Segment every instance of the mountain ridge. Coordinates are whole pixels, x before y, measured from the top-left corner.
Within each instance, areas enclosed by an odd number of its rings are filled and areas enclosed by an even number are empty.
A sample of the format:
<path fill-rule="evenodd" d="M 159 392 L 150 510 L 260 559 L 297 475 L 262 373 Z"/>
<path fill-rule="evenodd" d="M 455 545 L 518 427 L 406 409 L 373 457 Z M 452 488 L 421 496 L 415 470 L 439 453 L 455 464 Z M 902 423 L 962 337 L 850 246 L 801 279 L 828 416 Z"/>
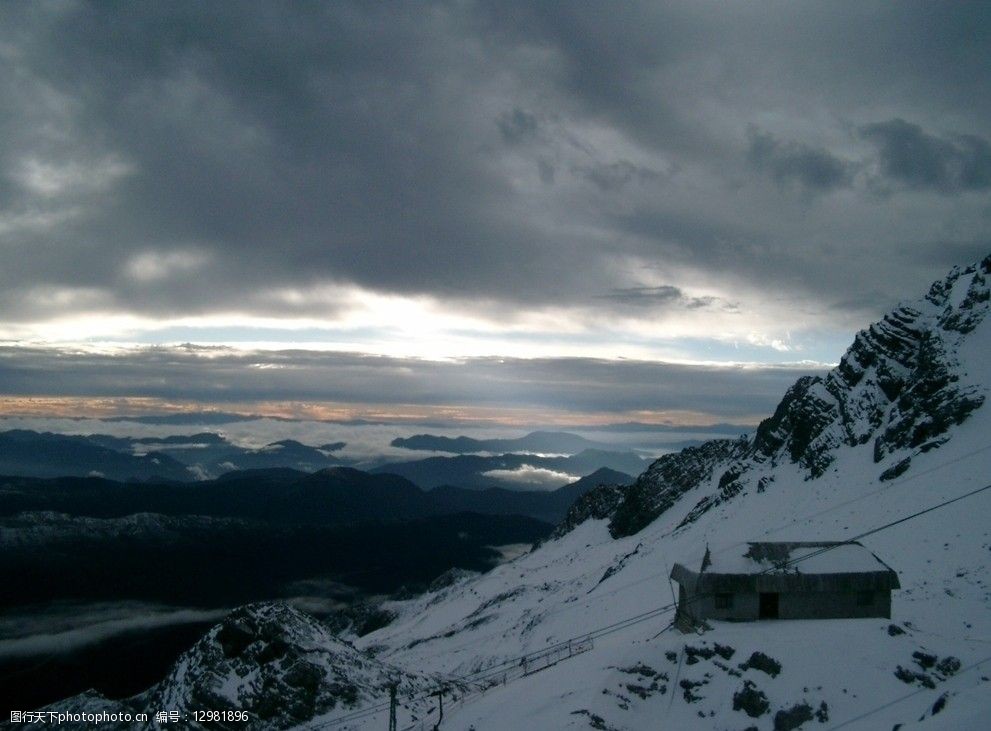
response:
<path fill-rule="evenodd" d="M 731 624 L 718 622 L 702 637 L 672 633 L 663 613 L 644 626 L 622 622 L 672 602 L 666 579 L 672 563 L 769 536 L 773 540 L 843 540 L 891 523 L 893 518 L 952 500 L 986 482 L 991 415 L 984 405 L 991 378 L 987 280 L 990 258 L 952 271 L 918 302 L 902 306 L 859 334 L 833 373 L 802 379 L 785 394 L 778 409 L 748 438 L 708 443 L 657 459 L 629 488 L 605 486 L 584 494 L 549 541 L 514 562 L 408 602 L 386 603 L 396 619 L 357 641 L 396 663 L 466 674 L 607 626 L 620 627 L 589 652 L 505 688 L 496 688 L 451 713 L 451 724 L 478 729 L 583 727 L 635 730 L 664 724 L 683 729 L 797 728 L 869 715 L 864 728 L 890 728 L 918 721 L 920 729 L 967 728 L 959 719 L 991 714 L 991 704 L 977 674 L 952 678 L 957 668 L 985 656 L 987 648 L 970 639 L 991 634 L 991 576 L 986 559 L 991 537 L 978 496 L 873 535 L 866 545 L 897 570 L 903 589 L 895 593 L 892 619 Z M 932 675 L 919 662 L 942 662 L 948 673 Z M 471 616 L 487 616 L 484 629 L 471 627 Z M 897 705 L 913 688 L 912 701 Z M 906 464 L 899 476 L 891 468 Z"/>
<path fill-rule="evenodd" d="M 556 535 L 530 552 L 483 575 L 460 575 L 420 596 L 384 603 L 389 622 L 353 641 L 355 647 L 397 667 L 461 678 L 484 672 L 504 673 L 501 681 L 446 707 L 444 724 L 481 731 L 583 727 L 618 730 L 668 726 L 681 729 L 793 729 L 866 718 L 864 728 L 970 728 L 960 719 L 989 717 L 991 702 L 982 674 L 970 672 L 988 655 L 982 637 L 991 636 L 991 572 L 987 559 L 991 536 L 986 518 L 987 494 L 961 502 L 960 496 L 987 482 L 991 413 L 983 407 L 991 377 L 987 282 L 990 256 L 974 266 L 955 269 L 918 302 L 902 306 L 859 334 L 838 367 L 824 377 L 801 378 L 751 437 L 712 441 L 654 461 L 631 487 L 604 486 L 583 494 Z M 668 576 L 672 562 L 739 547 L 755 539 L 844 541 L 871 532 L 868 548 L 896 570 L 903 588 L 893 596 L 893 618 L 742 623 L 713 622 L 703 636 L 673 632 Z M 570 645 L 585 644 L 537 673 L 528 673 L 523 656 Z M 353 729 L 382 727 L 387 707 L 367 701 L 367 714 L 348 723 Z M 436 710 L 426 718 L 404 716 L 403 723 L 436 723 Z M 332 722 L 341 715 L 332 710 L 305 723 Z M 522 661 L 524 682 L 508 677 Z M 914 514 L 912 522 L 891 519 Z"/>
<path fill-rule="evenodd" d="M 568 477 L 586 476 L 603 467 L 627 474 L 637 474 L 649 463 L 632 452 L 607 452 L 591 449 L 585 449 L 573 455 L 553 457 L 510 453 L 494 456 L 466 454 L 451 457 L 439 456 L 404 462 L 391 462 L 374 468 L 370 472 L 398 474 L 427 490 L 450 484 L 469 489 L 482 489 L 498 487 L 526 489 L 527 470 L 545 470 L 559 475 L 550 475 L 559 486 L 568 482 Z M 519 474 L 521 482 L 513 484 L 510 480 L 508 474 Z"/>
<path fill-rule="evenodd" d="M 913 456 L 940 448 L 943 435 L 985 402 L 981 386 L 969 384 L 956 356 L 962 337 L 974 330 L 986 316 L 990 292 L 991 255 L 975 265 L 955 268 L 943 279 L 934 283 L 923 298 L 900 306 L 857 334 L 838 365 L 824 376 L 804 376 L 788 389 L 772 415 L 760 423 L 751 438 L 707 442 L 658 459 L 642 474 L 616 505 L 610 517 L 610 529 L 614 536 L 632 535 L 655 519 L 701 480 L 719 471 L 718 491 L 700 498 L 684 522 L 693 522 L 713 507 L 747 490 L 765 491 L 774 479 L 761 471 L 789 460 L 806 470 L 805 479 L 820 478 L 830 467 L 840 446 L 859 446 L 873 440 L 873 454 L 881 479 L 892 479 L 909 470 Z M 710 452 L 701 471 L 698 456 Z M 888 459 L 897 452 L 898 460 Z"/>
<path fill-rule="evenodd" d="M 541 431 L 537 430 L 518 438 L 476 439 L 464 436 L 453 438 L 428 434 L 418 434 L 405 438 L 397 438 L 391 441 L 391 446 L 413 450 L 439 451 L 457 454 L 466 454 L 482 452 L 501 453 L 522 452 L 556 454 L 573 454 L 588 449 L 608 450 L 612 446 L 605 443 L 593 441 L 579 435 L 567 432 Z"/>
<path fill-rule="evenodd" d="M 0 517 L 27 511 L 44 511 L 91 518 L 119 518 L 135 514 L 190 515 L 262 521 L 279 524 L 349 525 L 365 521 L 390 522 L 461 512 L 475 512 L 498 515 L 520 514 L 555 523 L 563 518 L 573 500 L 601 483 L 627 484 L 633 477 L 605 467 L 555 490 L 509 490 L 497 487 L 480 490 L 447 485 L 426 491 L 398 474 L 366 472 L 349 467 L 337 466 L 310 473 L 284 468 L 235 471 L 213 480 L 194 483 L 149 482 L 138 485 L 94 477 L 29 478 L 0 476 Z"/>

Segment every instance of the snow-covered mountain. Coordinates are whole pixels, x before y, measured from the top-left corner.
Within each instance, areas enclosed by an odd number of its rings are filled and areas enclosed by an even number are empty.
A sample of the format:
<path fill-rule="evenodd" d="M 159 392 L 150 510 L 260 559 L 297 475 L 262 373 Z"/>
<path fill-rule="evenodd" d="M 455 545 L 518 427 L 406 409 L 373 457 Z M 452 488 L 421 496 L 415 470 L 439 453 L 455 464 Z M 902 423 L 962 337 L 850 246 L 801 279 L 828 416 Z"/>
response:
<path fill-rule="evenodd" d="M 876 619 L 719 623 L 700 637 L 670 630 L 672 592 L 667 576 L 673 563 L 732 548 L 747 540 L 843 540 L 984 486 L 991 474 L 991 410 L 981 408 L 991 383 L 989 301 L 990 256 L 978 265 L 956 269 L 918 301 L 904 305 L 859 334 L 837 368 L 823 378 L 803 378 L 790 389 L 775 412 L 750 439 L 713 441 L 657 460 L 629 489 L 602 487 L 579 500 L 555 538 L 513 562 L 410 601 L 389 603 L 386 608 L 398 616 L 390 625 L 356 640 L 357 645 L 396 665 L 465 677 L 488 668 L 510 670 L 508 680 L 446 709 L 445 726 L 462 729 L 688 729 L 893 728 L 981 728 L 991 716 L 991 661 L 972 667 L 991 655 L 991 491 L 975 495 L 864 538 L 863 543 L 897 570 L 903 589 L 894 593 L 892 620 Z M 590 635 L 594 648 L 516 681 L 518 657 Z M 376 728 L 385 718 L 379 716 L 331 728 Z"/>
<path fill-rule="evenodd" d="M 455 575 L 426 594 L 380 607 L 389 624 L 362 636 L 336 637 L 280 604 L 249 608 L 249 630 L 235 632 L 242 654 L 229 658 L 222 638 L 240 619 L 228 619 L 181 659 L 169 677 L 135 702 L 193 709 L 219 703 L 258 710 L 277 696 L 286 712 L 268 718 L 266 727 L 377 729 L 388 725 L 388 683 L 401 676 L 407 696 L 398 709 L 399 728 L 433 728 L 441 713 L 430 692 L 445 690 L 443 728 L 501 731 L 505 729 L 893 729 L 979 729 L 991 716 L 991 489 L 948 503 L 987 485 L 991 471 L 991 409 L 983 408 L 991 383 L 990 256 L 978 265 L 954 270 L 922 299 L 902 306 L 860 334 L 837 367 L 824 378 L 801 378 L 751 438 L 712 441 L 659 459 L 629 487 L 601 487 L 580 497 L 555 535 L 530 552 L 483 575 Z M 902 588 L 893 594 L 892 618 L 716 623 L 703 634 L 682 635 L 673 625 L 671 565 L 739 548 L 746 541 L 844 541 L 934 506 L 942 506 L 862 538 L 861 543 L 897 571 Z M 290 683 L 292 663 L 271 660 L 267 632 L 283 637 L 288 631 L 297 661 L 314 656 L 306 688 Z M 359 689 L 349 694 L 328 692 L 341 672 Z M 91 694 L 72 702 L 99 703 Z"/>
<path fill-rule="evenodd" d="M 871 444 L 879 480 L 892 480 L 908 470 L 914 457 L 939 447 L 949 439 L 949 427 L 963 422 L 985 399 L 985 383 L 974 380 L 957 355 L 987 313 L 989 292 L 986 278 L 988 260 L 979 265 L 954 271 L 945 279 L 934 284 L 924 299 L 901 306 L 859 334 L 836 368 L 824 377 L 811 376 L 800 379 L 788 390 L 772 417 L 761 424 L 752 440 L 716 440 L 659 459 L 643 474 L 614 512 L 609 526 L 614 536 L 633 535 L 678 501 L 683 494 L 719 471 L 718 491 L 705 495 L 684 520 L 693 522 L 714 506 L 753 490 L 763 492 L 775 478 L 774 467 L 794 463 L 804 469 L 804 479 L 817 479 L 833 466 L 842 448 Z"/>
<path fill-rule="evenodd" d="M 363 705 L 380 700 L 378 694 L 394 682 L 398 697 L 404 700 L 430 690 L 437 681 L 417 672 L 405 672 L 371 657 L 331 634 L 324 624 L 284 604 L 262 604 L 245 606 L 227 617 L 178 660 L 169 676 L 148 695 L 147 707 L 179 711 L 185 716 L 204 709 L 248 712 L 252 721 L 241 728 L 277 728 L 324 713 Z M 404 710 L 424 713 L 427 702 L 421 701 Z"/>
<path fill-rule="evenodd" d="M 169 722 L 155 723 L 158 711 L 175 712 L 185 728 L 237 728 L 251 730 L 286 728 L 328 712 L 340 713 L 379 701 L 381 693 L 395 685 L 398 705 L 409 719 L 425 716 L 429 709 L 429 691 L 438 685 L 438 678 L 413 671 L 404 671 L 356 649 L 352 644 L 333 635 L 325 624 L 283 603 L 263 603 L 244 606 L 228 615 L 179 659 L 163 681 L 137 697 L 121 701 L 108 700 L 93 690 L 47 707 L 43 712 L 78 713 L 148 714 L 149 723 L 103 723 L 100 728 L 124 729 L 169 727 Z M 221 714 L 198 724 L 195 712 L 214 711 Z"/>

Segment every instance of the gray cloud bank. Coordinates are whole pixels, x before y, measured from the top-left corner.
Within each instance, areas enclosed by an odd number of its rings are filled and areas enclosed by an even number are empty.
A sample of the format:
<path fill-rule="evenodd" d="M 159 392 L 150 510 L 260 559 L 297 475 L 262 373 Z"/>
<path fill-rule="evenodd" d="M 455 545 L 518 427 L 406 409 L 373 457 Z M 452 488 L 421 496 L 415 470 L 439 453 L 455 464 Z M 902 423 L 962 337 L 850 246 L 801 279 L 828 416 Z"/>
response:
<path fill-rule="evenodd" d="M 942 137 L 926 133 L 920 126 L 901 119 L 894 119 L 887 122 L 871 124 L 862 128 L 861 133 L 879 147 L 880 169 L 883 181 L 916 189 L 932 189 L 945 194 L 951 194 L 963 191 L 983 191 L 991 188 L 991 146 L 986 139 L 972 135 L 953 135 Z"/>
<path fill-rule="evenodd" d="M 137 311 L 163 316 L 237 310 L 270 315 L 333 314 L 339 302 L 293 297 L 291 291 L 328 283 L 522 307 L 579 304 L 591 294 L 604 309 L 632 301 L 610 294 L 638 287 L 684 287 L 685 272 L 704 272 L 727 291 L 735 281 L 770 288 L 782 299 L 799 292 L 840 310 L 867 292 L 877 293 L 872 312 L 924 287 L 936 270 L 977 258 L 988 248 L 991 16 L 980 3 L 677 3 L 197 3 L 163 3 L 5 3 L 0 8 L 0 302 L 7 322 L 85 311 Z M 631 295 L 634 302 L 692 306 L 692 299 L 672 300 L 660 290 Z"/>
<path fill-rule="evenodd" d="M 812 368 L 707 366 L 574 358 L 550 359 L 474 358 L 457 361 L 433 361 L 310 351 L 272 351 L 248 353 L 225 348 L 187 347 L 151 347 L 116 355 L 13 347 L 0 348 L 0 383 L 6 396 L 109 397 L 126 396 L 215 404 L 261 401 L 299 401 L 389 405 L 394 404 L 461 407 L 470 415 L 471 408 L 498 408 L 572 412 L 576 414 L 681 411 L 710 415 L 716 420 L 741 421 L 769 415 L 791 382 Z"/>

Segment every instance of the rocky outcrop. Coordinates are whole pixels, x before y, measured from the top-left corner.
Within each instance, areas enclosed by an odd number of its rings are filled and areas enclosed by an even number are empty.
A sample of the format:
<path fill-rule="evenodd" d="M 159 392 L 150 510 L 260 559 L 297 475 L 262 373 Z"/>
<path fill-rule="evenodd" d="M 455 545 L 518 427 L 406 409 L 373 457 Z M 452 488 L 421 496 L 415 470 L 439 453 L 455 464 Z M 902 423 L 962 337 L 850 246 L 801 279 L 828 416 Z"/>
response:
<path fill-rule="evenodd" d="M 787 391 L 772 416 L 762 422 L 751 439 L 711 441 L 658 459 L 626 492 L 604 491 L 580 506 L 576 502 L 562 531 L 589 517 L 604 517 L 607 510 L 613 537 L 633 535 L 666 511 L 689 491 L 704 485 L 719 475 L 715 490 L 699 499 L 680 525 L 689 524 L 713 507 L 751 489 L 762 492 L 772 484 L 768 469 L 786 461 L 802 466 L 807 479 L 817 479 L 832 466 L 840 449 L 873 443 L 873 456 L 880 479 L 894 479 L 911 468 L 912 456 L 940 447 L 950 436 L 950 428 L 961 423 L 986 400 L 985 387 L 968 383 L 957 356 L 958 350 L 987 314 L 990 300 L 991 255 L 976 265 L 955 269 L 933 285 L 923 299 L 899 307 L 858 334 L 838 365 L 824 376 L 803 376 Z"/>
<path fill-rule="evenodd" d="M 252 720 L 242 728 L 287 728 L 307 721 L 315 716 L 333 711 L 343 712 L 387 698 L 389 684 L 398 683 L 400 696 L 408 697 L 423 692 L 429 685 L 427 678 L 412 675 L 374 659 L 338 638 L 316 619 L 282 603 L 267 603 L 244 606 L 230 614 L 178 660 L 170 674 L 150 693 L 148 707 L 176 709 L 181 712 L 205 709 L 248 711 Z"/>
<path fill-rule="evenodd" d="M 808 480 L 819 477 L 833 464 L 839 448 L 873 443 L 873 455 L 880 479 L 894 479 L 910 468 L 912 456 L 938 447 L 949 438 L 948 429 L 961 422 L 985 401 L 984 387 L 964 383 L 956 351 L 987 314 L 991 292 L 988 282 L 991 267 L 991 255 L 976 265 L 952 270 L 944 280 L 934 283 L 925 297 L 914 303 L 903 305 L 858 334 L 836 368 L 823 377 L 802 377 L 790 388 L 771 417 L 760 424 L 746 454 L 722 473 L 717 491 L 699 501 L 681 524 L 691 523 L 709 509 L 752 487 L 762 491 L 761 468 L 789 461 L 803 466 Z"/>
<path fill-rule="evenodd" d="M 586 521 L 593 519 L 604 519 L 609 518 L 623 501 L 625 494 L 631 488 L 621 485 L 600 485 L 581 496 L 576 500 L 568 511 L 565 518 L 552 534 L 551 539 L 560 537 Z"/>
<path fill-rule="evenodd" d="M 946 338 L 939 331 L 927 334 L 922 340 L 913 379 L 902 391 L 895 401 L 885 428 L 874 442 L 875 462 L 897 451 L 918 448 L 922 451 L 937 447 L 944 441 L 943 436 L 952 425 L 962 423 L 970 413 L 983 403 L 985 395 L 978 386 L 961 385 L 956 358 Z"/>
<path fill-rule="evenodd" d="M 236 728 L 248 731 L 292 728 L 328 714 L 335 717 L 388 700 L 391 685 L 395 685 L 399 702 L 413 717 L 427 712 L 429 693 L 442 684 L 452 688 L 450 680 L 403 670 L 379 660 L 335 635 L 329 627 L 315 618 L 279 601 L 241 606 L 208 631 L 193 647 L 181 655 L 164 680 L 137 696 L 119 701 L 108 700 L 94 690 L 55 703 L 42 710 L 66 713 L 128 713 L 133 719 L 143 712 L 152 720 L 161 709 L 178 712 L 186 729 Z M 205 710 L 239 712 L 236 721 L 197 723 L 192 712 Z M 103 724 L 109 729 L 151 729 L 147 723 L 108 723 Z"/>
<path fill-rule="evenodd" d="M 109 701 L 94 691 L 58 702 L 51 708 L 60 710 L 144 712 L 152 719 L 158 709 L 177 711 L 185 720 L 183 728 L 238 728 L 247 731 L 290 728 L 308 722 L 316 716 L 331 713 L 341 714 L 388 699 L 390 685 L 395 684 L 400 701 L 413 711 L 425 705 L 422 695 L 437 685 L 438 679 L 405 671 L 378 660 L 337 637 L 320 621 L 283 603 L 263 603 L 243 606 L 226 617 L 177 660 L 167 678 L 147 691 L 125 701 Z M 247 712 L 247 719 L 228 724 L 212 722 L 200 727 L 193 718 L 193 711 Z M 133 728 L 128 723 L 107 728 Z M 147 728 L 147 724 L 135 724 L 134 728 Z"/>
<path fill-rule="evenodd" d="M 668 509 L 688 491 L 711 479 L 715 469 L 745 454 L 749 447 L 749 441 L 744 437 L 737 440 L 711 440 L 697 447 L 688 447 L 679 452 L 663 456 L 652 464 L 623 495 L 622 500 L 611 517 L 609 528 L 613 537 L 632 535 L 646 526 Z"/>
<path fill-rule="evenodd" d="M 335 634 L 342 637 L 349 633 L 356 637 L 361 637 L 388 625 L 395 619 L 396 615 L 382 606 L 381 602 L 364 600 L 353 603 L 325 618 L 324 622 Z"/>

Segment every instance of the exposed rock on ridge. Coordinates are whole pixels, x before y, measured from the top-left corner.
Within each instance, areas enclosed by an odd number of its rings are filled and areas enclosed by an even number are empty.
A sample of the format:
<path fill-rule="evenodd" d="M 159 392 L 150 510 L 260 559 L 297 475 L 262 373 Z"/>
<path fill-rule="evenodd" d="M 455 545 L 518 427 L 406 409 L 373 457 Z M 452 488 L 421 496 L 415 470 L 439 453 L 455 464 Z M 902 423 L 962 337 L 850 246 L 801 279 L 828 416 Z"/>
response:
<path fill-rule="evenodd" d="M 230 614 L 178 660 L 172 671 L 151 695 L 149 707 L 191 711 L 201 709 L 249 711 L 253 721 L 243 728 L 286 728 L 306 721 L 314 716 L 336 710 L 341 711 L 381 700 L 389 684 L 398 682 L 400 696 L 414 695 L 428 687 L 427 679 L 411 675 L 376 660 L 336 637 L 319 621 L 285 604 L 271 603 L 245 606 Z"/>
<path fill-rule="evenodd" d="M 958 349 L 986 315 L 989 307 L 991 263 L 990 255 L 977 264 L 952 270 L 944 279 L 933 284 L 925 298 L 901 306 L 858 334 L 839 364 L 824 377 L 808 376 L 799 379 L 787 392 L 771 417 L 762 422 L 751 439 L 715 440 L 660 458 L 621 495 L 611 488 L 600 488 L 576 503 L 561 530 L 569 530 L 584 519 L 610 517 L 610 531 L 614 537 L 633 535 L 654 520 L 688 491 L 701 486 L 719 474 L 717 489 L 701 499 L 681 523 L 691 523 L 707 510 L 752 487 L 762 492 L 770 482 L 761 473 L 785 461 L 801 465 L 808 479 L 818 478 L 833 464 L 839 447 L 865 445 L 873 440 L 873 454 L 881 479 L 891 479 L 908 470 L 914 454 L 937 448 L 949 438 L 949 428 L 963 421 L 986 400 L 985 387 L 968 384 L 957 357 Z"/>
<path fill-rule="evenodd" d="M 743 455 L 749 447 L 749 441 L 745 436 L 737 440 L 711 440 L 697 447 L 689 447 L 679 452 L 663 456 L 652 464 L 625 493 L 624 498 L 613 514 L 609 526 L 611 534 L 615 537 L 631 535 L 639 531 L 672 506 L 682 495 L 710 478 L 717 467 Z"/>
<path fill-rule="evenodd" d="M 569 532 L 582 523 L 591 519 L 604 519 L 610 517 L 622 503 L 629 487 L 618 485 L 600 485 L 583 495 L 574 502 L 563 521 L 552 534 L 551 538 L 557 538 Z"/>
<path fill-rule="evenodd" d="M 351 709 L 388 699 L 388 686 L 395 682 L 401 704 L 411 704 L 411 699 L 436 686 L 436 679 L 407 672 L 382 662 L 335 636 L 329 628 L 314 618 L 283 603 L 259 603 L 238 608 L 218 624 L 177 660 L 167 678 L 141 695 L 120 702 L 108 701 L 93 691 L 57 703 L 52 709 L 88 710 L 108 708 L 148 713 L 153 719 L 156 709 L 176 710 L 187 719 L 182 728 L 202 728 L 191 719 L 192 711 L 247 711 L 250 720 L 207 725 L 252 730 L 291 728 L 326 713 L 345 714 Z M 410 708 L 425 704 L 416 700 Z M 126 723 L 112 728 L 127 728 Z"/>

